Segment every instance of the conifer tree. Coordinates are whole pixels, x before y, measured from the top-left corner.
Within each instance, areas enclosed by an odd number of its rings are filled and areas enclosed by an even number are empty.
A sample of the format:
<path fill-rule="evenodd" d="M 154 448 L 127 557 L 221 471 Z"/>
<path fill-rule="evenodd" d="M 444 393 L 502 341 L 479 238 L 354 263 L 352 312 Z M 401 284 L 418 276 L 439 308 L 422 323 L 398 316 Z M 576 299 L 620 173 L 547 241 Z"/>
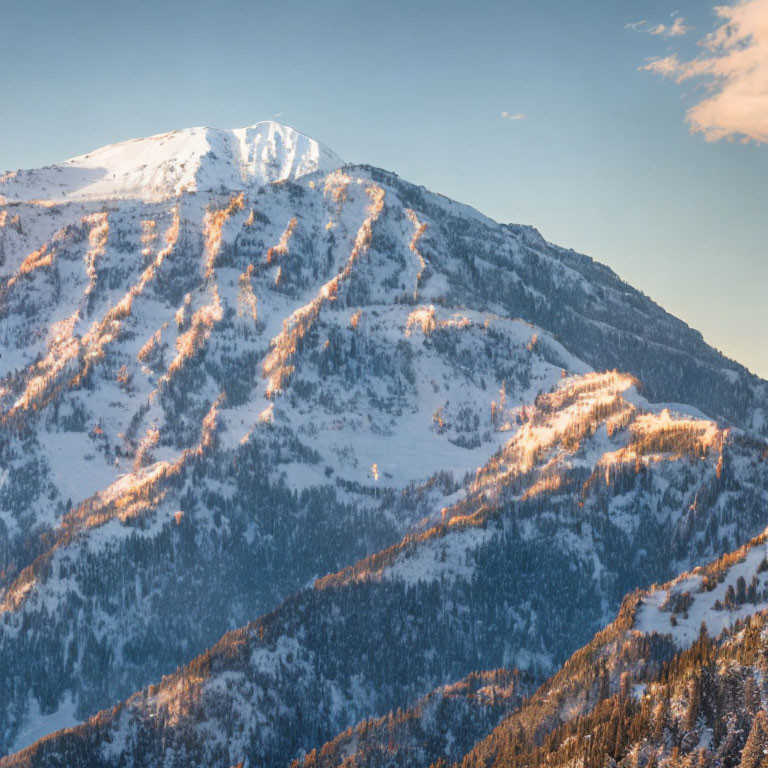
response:
<path fill-rule="evenodd" d="M 768 768 L 768 718 L 764 710 L 759 710 L 754 718 L 751 729 L 742 752 L 739 768 Z"/>

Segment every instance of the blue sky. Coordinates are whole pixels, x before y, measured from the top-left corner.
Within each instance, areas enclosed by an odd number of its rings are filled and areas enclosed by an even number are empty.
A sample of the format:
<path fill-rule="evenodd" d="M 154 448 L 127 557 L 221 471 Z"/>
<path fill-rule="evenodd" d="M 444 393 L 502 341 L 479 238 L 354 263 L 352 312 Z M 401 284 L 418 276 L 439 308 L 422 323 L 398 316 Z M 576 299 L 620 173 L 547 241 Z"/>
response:
<path fill-rule="evenodd" d="M 691 134 L 685 111 L 707 97 L 706 83 L 691 75 L 678 64 L 703 54 L 697 42 L 723 22 L 713 12 L 714 0 L 642 0 L 459 2 L 448 0 L 393 2 L 199 0 L 111 3 L 82 0 L 2 0 L 0 169 L 41 166 L 122 139 L 197 125 L 237 127 L 273 117 L 318 138 L 348 161 L 375 164 L 478 208 L 498 220 L 534 224 L 551 241 L 592 255 L 703 333 L 709 342 L 768 378 L 768 145 L 708 140 L 714 134 Z M 656 72 L 641 69 L 653 56 L 667 63 L 671 53 L 680 57 Z M 667 36 L 677 17 L 687 34 Z M 754 6 L 765 8 L 766 0 L 748 0 Z M 662 23 L 668 33 L 650 34 Z M 510 120 L 501 113 L 526 117 Z"/>

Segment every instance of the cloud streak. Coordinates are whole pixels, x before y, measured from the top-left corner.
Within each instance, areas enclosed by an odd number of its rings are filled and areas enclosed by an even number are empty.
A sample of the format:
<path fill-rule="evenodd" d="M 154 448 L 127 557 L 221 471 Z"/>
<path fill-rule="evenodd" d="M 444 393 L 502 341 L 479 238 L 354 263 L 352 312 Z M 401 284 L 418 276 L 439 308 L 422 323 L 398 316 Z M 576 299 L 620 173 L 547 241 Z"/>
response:
<path fill-rule="evenodd" d="M 653 35 L 660 35 L 673 38 L 683 36 L 693 29 L 692 27 L 686 26 L 685 21 L 682 16 L 675 16 L 671 25 L 659 24 L 648 31 Z"/>
<path fill-rule="evenodd" d="M 673 14 L 673 20 L 671 24 L 666 24 L 662 23 L 651 25 L 645 19 L 638 21 L 625 24 L 625 28 L 635 31 L 647 32 L 648 34 L 670 38 L 680 37 L 690 32 L 693 28 L 686 25 L 683 17 Z"/>
<path fill-rule="evenodd" d="M 693 133 L 701 133 L 707 141 L 730 140 L 768 142 L 768 0 L 743 0 L 734 4 L 714 7 L 719 22 L 717 28 L 699 43 L 705 51 L 693 60 L 683 61 L 675 54 L 651 60 L 641 68 L 682 83 L 694 79 L 704 83 L 707 95 L 687 110 L 686 119 Z"/>
<path fill-rule="evenodd" d="M 502 118 L 513 121 L 517 121 L 526 119 L 527 115 L 520 113 L 511 113 L 507 111 L 503 111 L 501 114 Z"/>

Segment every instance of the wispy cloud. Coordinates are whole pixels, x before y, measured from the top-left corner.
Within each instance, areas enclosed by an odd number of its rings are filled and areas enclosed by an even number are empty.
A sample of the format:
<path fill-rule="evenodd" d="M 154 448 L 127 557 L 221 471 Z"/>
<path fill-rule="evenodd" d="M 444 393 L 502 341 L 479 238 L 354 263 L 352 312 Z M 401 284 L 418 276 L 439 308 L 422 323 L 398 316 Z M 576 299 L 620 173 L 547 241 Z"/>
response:
<path fill-rule="evenodd" d="M 517 121 L 526 119 L 527 115 L 520 113 L 511 113 L 507 111 L 503 111 L 501 114 L 502 118 L 513 121 Z"/>
<path fill-rule="evenodd" d="M 668 36 L 672 37 L 676 37 L 684 35 L 693 30 L 694 27 L 686 25 L 682 16 L 675 16 L 673 23 L 668 30 Z"/>
<path fill-rule="evenodd" d="M 282 112 L 278 112 L 274 114 L 273 117 L 278 118 L 282 116 L 283 116 L 284 113 Z"/>
<path fill-rule="evenodd" d="M 743 0 L 734 4 L 714 7 L 719 23 L 715 30 L 699 42 L 705 51 L 699 57 L 688 61 L 680 60 L 676 54 L 651 60 L 641 68 L 663 76 L 673 78 L 679 83 L 700 78 L 709 93 L 688 110 L 686 116 L 692 132 L 701 133 L 707 141 L 732 140 L 768 142 L 768 0 Z"/>
<path fill-rule="evenodd" d="M 676 13 L 672 14 L 672 22 L 669 24 L 660 23 L 656 24 L 651 24 L 646 20 L 642 20 L 625 24 L 625 28 L 640 32 L 645 32 L 652 35 L 672 38 L 684 36 L 694 28 L 685 24 L 684 18 Z"/>

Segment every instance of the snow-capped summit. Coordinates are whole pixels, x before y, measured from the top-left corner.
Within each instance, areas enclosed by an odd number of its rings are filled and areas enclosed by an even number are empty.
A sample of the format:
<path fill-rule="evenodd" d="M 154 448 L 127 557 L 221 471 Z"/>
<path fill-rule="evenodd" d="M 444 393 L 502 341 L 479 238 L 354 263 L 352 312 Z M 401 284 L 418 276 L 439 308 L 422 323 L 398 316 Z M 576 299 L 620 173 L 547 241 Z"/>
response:
<path fill-rule="evenodd" d="M 0 176 L 0 202 L 35 200 L 65 201 L 91 199 L 131 198 L 147 201 L 163 200 L 185 191 L 238 190 L 302 176 L 318 170 L 328 172 L 343 165 L 343 161 L 331 151 L 313 139 L 289 127 L 265 120 L 245 128 L 227 130 L 204 127 L 192 128 L 113 144 L 41 169 L 11 171 Z"/>

